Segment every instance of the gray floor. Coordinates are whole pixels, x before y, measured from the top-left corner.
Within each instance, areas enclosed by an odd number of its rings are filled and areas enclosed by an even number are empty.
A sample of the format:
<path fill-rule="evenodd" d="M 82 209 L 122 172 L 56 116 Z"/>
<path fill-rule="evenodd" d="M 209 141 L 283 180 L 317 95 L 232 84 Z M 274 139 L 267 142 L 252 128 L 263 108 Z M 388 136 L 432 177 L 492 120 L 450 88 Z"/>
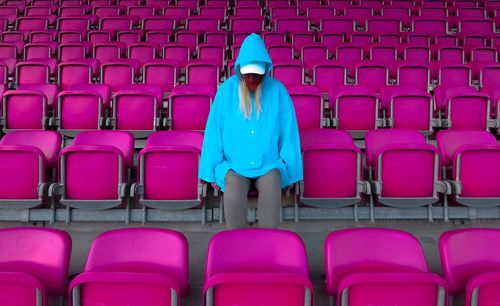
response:
<path fill-rule="evenodd" d="M 353 227 L 377 227 L 401 229 L 410 232 L 418 238 L 424 249 L 431 271 L 441 274 L 437 243 L 440 234 L 447 230 L 466 227 L 500 227 L 500 221 L 493 221 L 483 220 L 479 222 L 454 222 L 446 223 L 439 221 L 431 223 L 424 221 L 378 221 L 374 223 L 368 222 L 324 221 L 302 221 L 298 223 L 287 221 L 281 224 L 281 228 L 291 230 L 298 233 L 303 239 L 307 249 L 311 276 L 315 289 L 316 306 L 329 305 L 329 299 L 323 294 L 322 287 L 324 270 L 323 255 L 323 242 L 328 233 L 334 230 Z M 188 222 L 184 223 L 148 223 L 147 227 L 158 227 L 178 230 L 185 234 L 189 242 L 190 248 L 190 279 L 192 291 L 187 300 L 187 305 L 201 305 L 201 291 L 203 280 L 207 245 L 211 237 L 217 232 L 223 230 L 224 226 L 218 223 L 209 224 L 204 226 L 198 223 Z M 81 272 L 85 262 L 89 247 L 93 239 L 100 233 L 109 229 L 126 227 L 124 223 L 74 222 L 69 225 L 58 223 L 52 226 L 67 231 L 73 238 L 73 250 L 71 262 L 71 275 Z M 22 225 L 19 223 L 6 223 L 0 224 L 1 227 Z M 132 224 L 128 227 L 137 227 L 141 224 Z M 35 226 L 50 226 L 45 224 L 39 223 Z"/>

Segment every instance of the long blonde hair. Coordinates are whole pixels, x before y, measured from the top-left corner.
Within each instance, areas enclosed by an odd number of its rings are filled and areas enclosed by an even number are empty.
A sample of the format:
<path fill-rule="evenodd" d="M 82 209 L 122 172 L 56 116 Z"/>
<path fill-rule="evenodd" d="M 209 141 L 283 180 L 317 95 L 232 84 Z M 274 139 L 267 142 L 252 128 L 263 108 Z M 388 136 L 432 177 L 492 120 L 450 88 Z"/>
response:
<path fill-rule="evenodd" d="M 238 93 L 239 91 L 239 102 L 240 110 L 243 112 L 245 119 L 250 120 L 252 115 L 251 91 L 247 87 L 243 78 L 240 78 L 239 88 Z M 256 89 L 254 95 L 254 101 L 257 114 L 257 118 L 259 118 L 262 111 L 261 105 L 262 83 L 262 81 Z"/>

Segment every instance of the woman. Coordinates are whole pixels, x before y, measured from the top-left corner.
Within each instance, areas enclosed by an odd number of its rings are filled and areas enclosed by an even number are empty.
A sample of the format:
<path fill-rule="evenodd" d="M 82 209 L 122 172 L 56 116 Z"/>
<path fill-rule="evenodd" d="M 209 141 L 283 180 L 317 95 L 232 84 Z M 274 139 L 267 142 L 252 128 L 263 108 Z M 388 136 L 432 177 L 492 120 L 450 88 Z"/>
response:
<path fill-rule="evenodd" d="M 251 34 L 244 40 L 234 67 L 235 75 L 226 80 L 219 88 L 210 112 L 206 127 L 199 172 L 200 179 L 223 191 L 224 209 L 227 229 L 245 227 L 247 218 L 247 193 L 253 183 L 259 192 L 257 214 L 259 227 L 277 227 L 281 204 L 281 189 L 289 187 L 302 179 L 302 167 L 298 129 L 294 109 L 290 97 L 282 83 L 268 75 L 273 66 L 263 41 L 257 34 Z"/>

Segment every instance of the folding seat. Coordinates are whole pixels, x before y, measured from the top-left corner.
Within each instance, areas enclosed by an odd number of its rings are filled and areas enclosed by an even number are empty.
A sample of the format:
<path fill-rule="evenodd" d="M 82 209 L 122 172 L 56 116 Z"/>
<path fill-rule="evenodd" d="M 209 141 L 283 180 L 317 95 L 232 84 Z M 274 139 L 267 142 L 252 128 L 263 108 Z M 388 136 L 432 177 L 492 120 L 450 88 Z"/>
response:
<path fill-rule="evenodd" d="M 458 32 L 462 35 L 465 34 L 471 34 L 490 35 L 494 34 L 495 30 L 495 25 L 492 20 L 478 19 L 469 19 L 465 20 L 460 20 Z"/>
<path fill-rule="evenodd" d="M 469 65 L 472 71 L 472 76 L 473 80 L 479 80 L 480 70 L 481 72 L 482 67 L 488 66 L 497 63 L 498 53 L 496 48 L 486 47 L 471 47 L 469 58 L 470 57 Z"/>
<path fill-rule="evenodd" d="M 298 85 L 304 85 L 304 80 L 305 74 L 303 65 L 301 61 L 297 60 L 281 60 L 273 62 L 273 68 L 271 72 L 272 76 L 276 79 L 282 82 L 286 87 Z"/>
<path fill-rule="evenodd" d="M 29 43 L 24 46 L 23 51 L 23 58 L 26 62 L 26 60 L 37 59 L 47 59 L 54 58 L 55 56 L 58 45 L 56 42 L 43 42 L 41 43 Z"/>
<path fill-rule="evenodd" d="M 178 82 L 178 78 L 180 74 L 180 64 L 174 60 L 161 59 L 159 60 L 150 61 L 142 65 L 142 80 L 144 84 L 157 85 L 161 87 L 163 92 L 170 92 L 173 88 Z"/>
<path fill-rule="evenodd" d="M 100 67 L 97 61 L 93 63 L 86 60 L 74 60 L 61 63 L 58 66 L 58 83 L 62 90 L 66 90 L 67 86 L 82 84 L 91 84 L 98 71 Z"/>
<path fill-rule="evenodd" d="M 77 31 L 85 35 L 90 28 L 90 21 L 88 18 L 82 17 L 77 17 L 74 16 L 70 17 L 62 17 L 58 18 L 56 28 L 60 31 Z"/>
<path fill-rule="evenodd" d="M 426 7 L 424 6 L 419 9 L 419 14 L 418 16 L 422 18 L 437 19 L 447 19 L 449 14 L 447 8 L 443 6 L 444 7 Z"/>
<path fill-rule="evenodd" d="M 259 6 L 236 6 L 233 8 L 234 14 L 234 16 L 239 17 L 257 17 L 262 16 L 262 8 Z"/>
<path fill-rule="evenodd" d="M 261 5 L 260 2 L 253 0 L 236 0 L 235 3 L 235 7 L 240 6 L 259 6 Z"/>
<path fill-rule="evenodd" d="M 132 16 L 133 16 L 139 20 L 147 17 L 151 17 L 155 15 L 156 15 L 155 8 L 150 6 L 144 6 L 140 5 L 142 6 L 131 6 L 127 7 L 127 15 Z"/>
<path fill-rule="evenodd" d="M 497 243 L 500 233 L 498 229 L 492 228 L 469 228 L 452 230 L 443 233 L 439 239 L 439 251 L 441 259 L 441 264 L 444 276 L 448 283 L 449 289 L 449 293 L 456 297 L 463 297 L 464 304 L 468 306 L 473 305 L 486 305 L 496 303 L 499 299 L 497 288 L 500 263 L 496 255 L 497 249 Z"/>
<path fill-rule="evenodd" d="M 274 0 L 270 1 L 265 1 L 266 6 L 267 4 L 268 9 L 271 9 L 275 7 L 279 7 L 290 6 L 290 5 L 289 1 L 285 0 Z"/>
<path fill-rule="evenodd" d="M 413 91 L 425 92 L 429 92 L 431 84 L 430 69 L 428 65 L 420 64 L 413 64 L 405 62 L 395 63 L 396 72 L 397 70 L 396 81 L 396 86 L 405 89 L 409 89 Z"/>
<path fill-rule="evenodd" d="M 321 5 L 317 6 L 312 6 L 307 8 L 306 15 L 311 22 L 319 26 L 320 23 L 323 18 L 330 18 L 335 16 L 335 8 L 331 7 L 328 7 Z"/>
<path fill-rule="evenodd" d="M 381 34 L 399 34 L 402 30 L 402 24 L 401 20 L 396 19 L 376 18 L 372 18 L 367 20 L 366 25 L 366 30 L 371 33 L 376 34 L 376 37 Z"/>
<path fill-rule="evenodd" d="M 447 133 L 438 133 L 438 145 L 442 154 L 442 159 L 446 161 L 445 166 L 451 166 L 451 176 L 446 175 L 452 187 L 454 202 L 461 205 L 478 208 L 495 207 L 500 205 L 498 185 L 499 180 L 497 172 L 499 167 L 498 162 L 499 150 L 499 146 L 494 138 L 489 136 L 485 131 L 477 131 L 475 134 L 471 131 L 459 131 L 451 130 Z"/>
<path fill-rule="evenodd" d="M 311 32 L 307 31 L 309 32 L 297 32 L 291 33 L 290 38 L 292 44 L 296 53 L 299 53 L 303 46 L 308 45 L 314 44 L 316 42 L 315 33 Z"/>
<path fill-rule="evenodd" d="M 73 43 L 66 43 L 58 45 L 58 54 L 57 59 L 62 62 L 70 61 L 77 59 L 85 59 L 90 53 L 91 47 L 91 43 L 81 42 L 75 42 Z"/>
<path fill-rule="evenodd" d="M 190 15 L 190 10 L 188 7 L 176 6 L 165 6 L 167 7 L 163 7 L 163 15 L 167 17 L 174 18 L 177 24 L 187 19 Z"/>
<path fill-rule="evenodd" d="M 100 18 L 99 23 L 99 29 L 102 30 L 108 31 L 114 35 L 117 32 L 123 30 L 131 30 L 133 27 L 133 21 L 132 17 L 128 16 L 113 16 L 111 17 L 106 17 Z"/>
<path fill-rule="evenodd" d="M 67 291 L 67 281 L 69 270 L 71 250 L 71 237 L 64 231 L 55 229 L 35 227 L 14 227 L 0 229 L 0 235 L 2 255 L 1 263 L 2 269 L 1 275 L 2 285 L 1 296 L 4 305 L 16 305 L 20 306 L 35 305 L 48 305 L 49 300 L 65 296 Z"/>
<path fill-rule="evenodd" d="M 112 100 L 112 116 L 111 121 L 114 129 L 131 131 L 136 138 L 146 137 L 154 131 L 160 124 L 160 109 L 163 98 L 163 93 L 161 87 L 157 85 L 139 84 L 130 84 L 119 87 L 114 94 Z"/>
<path fill-rule="evenodd" d="M 206 184 L 198 180 L 197 169 L 203 141 L 203 133 L 195 131 L 161 131 L 153 133 L 149 136 L 145 146 L 138 155 L 138 181 L 131 188 L 134 194 L 139 197 L 139 203 L 145 207 L 174 210 L 198 207 L 204 205 L 204 198 L 206 194 Z"/>
<path fill-rule="evenodd" d="M 458 46 L 459 42 L 458 43 L 458 38 L 456 34 L 443 34 L 435 37 L 436 41 L 434 42 L 436 43 L 435 45 L 436 47 L 451 46 Z M 437 57 L 437 53 L 435 57 L 434 55 L 435 59 Z"/>
<path fill-rule="evenodd" d="M 245 31 L 246 32 L 233 32 L 231 42 L 232 40 L 232 47 L 235 45 L 239 47 L 241 47 L 241 45 L 246 37 L 253 33 L 249 32 Z M 286 36 L 286 33 L 277 32 L 275 33 L 285 34 Z"/>
<path fill-rule="evenodd" d="M 187 65 L 191 58 L 190 46 L 178 43 L 168 43 L 163 46 L 163 58 L 166 59 L 171 59 L 179 61 L 181 68 L 183 68 Z"/>
<path fill-rule="evenodd" d="M 163 16 L 154 16 L 152 17 L 147 17 L 142 19 L 141 28 L 144 32 L 160 30 L 165 30 L 169 31 L 175 29 L 176 25 L 176 22 L 174 18 Z"/>
<path fill-rule="evenodd" d="M 129 228 L 106 231 L 95 238 L 91 246 L 84 271 L 73 279 L 70 285 L 70 300 L 69 305 L 105 304 L 110 305 L 127 304 L 131 306 L 137 306 L 145 303 L 152 306 L 167 305 L 181 305 L 181 299 L 189 293 L 188 272 L 188 241 L 181 233 L 171 230 L 155 228 Z"/>
<path fill-rule="evenodd" d="M 438 83 L 434 90 L 435 101 L 437 110 L 444 110 L 448 101 L 448 96 L 457 88 L 462 88 L 462 93 L 466 91 L 469 93 L 474 93 L 475 89 L 472 86 L 471 72 L 470 68 L 466 65 L 454 64 L 448 64 L 440 67 L 438 74 Z"/>
<path fill-rule="evenodd" d="M 333 8 L 338 12 L 343 12 L 344 8 L 352 6 L 352 1 L 348 0 L 330 0 L 328 4 L 328 6 Z"/>
<path fill-rule="evenodd" d="M 411 27 L 411 9 L 413 5 L 411 7 L 407 7 L 396 5 L 392 4 L 394 5 L 386 6 L 382 7 L 381 14 L 382 17 L 384 18 L 400 20 L 402 25 L 403 26 L 401 27 L 406 29 Z"/>
<path fill-rule="evenodd" d="M 315 65 L 313 70 L 312 77 L 312 83 L 323 93 L 328 93 L 332 89 L 340 89 L 346 86 L 347 78 L 347 71 L 344 66 L 333 63 L 329 61 L 324 61 Z"/>
<path fill-rule="evenodd" d="M 2 183 L 0 189 L 0 207 L 14 209 L 23 209 L 36 207 L 46 203 L 48 193 L 48 189 L 52 179 L 51 174 L 55 174 L 55 169 L 57 166 L 57 159 L 61 146 L 62 139 L 59 133 L 52 131 L 12 131 L 5 135 L 0 142 L 0 159 L 3 166 L 0 175 L 0 180 Z"/>
<path fill-rule="evenodd" d="M 445 120 L 442 124 L 453 129 L 470 130 L 485 130 L 495 126 L 494 122 L 491 122 L 491 113 L 489 97 L 488 95 L 476 92 L 471 90 L 470 87 L 451 89 L 446 91 L 447 103 L 445 107 L 446 113 Z"/>
<path fill-rule="evenodd" d="M 229 7 L 230 5 L 230 3 L 226 0 L 209 0 L 205 2 L 206 4 L 206 6 L 213 7 Z"/>
<path fill-rule="evenodd" d="M 332 18 L 323 18 L 320 23 L 320 31 L 323 33 L 349 33 L 355 31 L 355 21 L 349 18 L 330 17 Z"/>
<path fill-rule="evenodd" d="M 128 10 L 129 7 L 138 6 L 140 6 L 142 2 L 141 0 L 119 0 L 118 3 L 119 6 L 125 7 L 125 10 Z"/>
<path fill-rule="evenodd" d="M 129 44 L 138 43 L 143 41 L 144 34 L 142 30 L 130 30 L 126 31 L 120 31 L 116 33 L 116 41 L 119 42 L 124 43 L 128 49 Z"/>
<path fill-rule="evenodd" d="M 99 17 L 100 18 L 117 16 L 121 14 L 121 10 L 120 6 L 112 5 L 102 5 L 96 6 L 98 5 L 92 5 L 92 14 Z"/>
<path fill-rule="evenodd" d="M 363 61 L 364 55 L 363 48 L 358 46 L 352 46 L 348 44 L 343 44 L 345 45 L 340 45 L 336 48 L 334 52 L 334 63 L 342 65 L 347 68 L 348 74 L 351 78 L 355 78 L 355 67 Z"/>
<path fill-rule="evenodd" d="M 396 129 L 417 130 L 427 134 L 431 133 L 432 129 L 435 124 L 433 119 L 433 102 L 432 97 L 429 93 L 409 90 L 397 87 L 391 91 L 391 95 L 387 99 L 386 109 L 388 109 L 388 126 Z"/>
<path fill-rule="evenodd" d="M 355 84 L 369 89 L 374 93 L 379 94 L 383 91 L 388 84 L 388 80 L 389 76 L 388 69 L 386 66 L 379 64 L 374 63 L 372 64 L 359 64 L 356 68 Z"/>
<path fill-rule="evenodd" d="M 268 45 L 267 44 L 267 48 L 269 55 L 273 61 L 280 60 L 290 60 L 294 59 L 294 51 L 293 46 L 289 43 L 273 43 Z"/>
<path fill-rule="evenodd" d="M 15 80 L 16 84 L 50 84 L 50 69 L 48 64 L 46 63 L 35 61 L 18 62 L 15 67 Z"/>
<path fill-rule="evenodd" d="M 8 91 L 3 94 L 3 104 L 2 111 L 3 131 L 6 132 L 11 130 L 28 129 L 45 129 L 49 124 L 49 110 L 48 100 L 44 93 L 38 90 L 26 90 L 18 89 Z"/>
<path fill-rule="evenodd" d="M 25 8 L 25 16 L 28 17 L 41 17 L 46 19 L 47 21 L 47 27 L 51 27 L 56 24 L 57 16 L 52 14 L 54 13 L 53 7 L 49 6 L 29 6 Z"/>
<path fill-rule="evenodd" d="M 212 103 L 215 95 L 215 89 L 211 87 L 196 85 L 177 85 L 172 91 L 169 97 L 168 104 L 168 118 L 170 130 L 195 130 L 202 131 L 205 129 L 206 123 L 210 109 Z"/>
<path fill-rule="evenodd" d="M 220 21 L 217 19 L 211 17 L 197 16 L 191 16 L 186 19 L 186 29 L 189 30 L 204 32 L 207 31 L 216 31 L 220 29 Z"/>
<path fill-rule="evenodd" d="M 403 61 L 407 62 L 409 64 L 429 64 L 431 61 L 431 51 L 429 47 L 423 46 L 416 46 L 408 45 L 410 46 L 405 46 L 403 50 Z"/>
<path fill-rule="evenodd" d="M 282 230 L 260 228 L 262 229 L 243 229 L 223 231 L 213 236 L 209 244 L 203 293 L 203 297 L 205 305 L 229 305 L 236 303 L 243 305 L 287 305 L 291 306 L 302 305 L 313 306 L 313 299 L 314 289 L 310 280 L 305 249 L 303 242 L 297 234 Z M 289 260 L 291 255 L 295 260 Z M 256 289 L 260 294 L 255 294 Z"/>
<path fill-rule="evenodd" d="M 175 2 L 177 6 L 186 7 L 190 8 L 191 12 L 195 12 L 198 8 L 198 1 L 194 0 L 179 0 Z"/>
<path fill-rule="evenodd" d="M 369 58 L 372 63 L 382 64 L 383 65 L 390 68 L 398 59 L 398 52 L 396 48 L 397 47 L 386 45 L 380 44 L 372 45 L 370 49 L 370 53 Z M 390 70 L 390 76 L 394 76 L 394 72 Z"/>
<path fill-rule="evenodd" d="M 297 2 L 297 6 L 302 15 L 306 15 L 305 14 L 310 7 L 316 7 L 320 5 L 321 3 L 321 1 L 315 0 L 298 0 Z"/>
<path fill-rule="evenodd" d="M 259 16 L 255 17 L 251 16 L 246 16 L 242 17 L 234 16 L 229 19 L 229 30 L 234 33 L 241 32 L 254 32 L 258 33 L 263 31 L 265 27 L 265 22 L 264 18 Z"/>
<path fill-rule="evenodd" d="M 122 58 L 123 52 L 124 54 L 125 44 L 117 42 L 107 42 L 103 43 L 97 43 L 93 44 L 92 53 L 92 58 L 98 60 L 102 63 L 110 62 L 111 61 Z"/>
<path fill-rule="evenodd" d="M 500 98 L 500 66 L 497 64 L 492 64 L 490 65 L 486 65 L 481 68 L 480 73 L 479 82 L 480 92 L 488 95 L 490 99 L 493 110 L 492 111 L 493 115 L 498 118 L 498 102 Z"/>
<path fill-rule="evenodd" d="M 368 130 L 375 129 L 382 124 L 379 118 L 379 101 L 375 94 L 368 89 L 358 86 L 346 86 L 340 90 L 338 89 L 332 89 L 329 93 L 329 105 L 332 116 L 333 126 L 339 129 L 350 131 L 353 136 L 357 138 L 364 135 Z"/>
<path fill-rule="evenodd" d="M 63 6 L 58 8 L 57 16 L 62 17 L 75 17 L 73 16 L 81 17 L 86 15 L 87 13 L 87 7 L 85 6 Z"/>
<path fill-rule="evenodd" d="M 372 44 L 373 44 L 374 40 L 374 35 L 370 33 L 366 32 L 351 32 L 353 33 L 346 34 L 346 41 L 349 42 L 350 47 L 351 46 L 355 46 L 363 48 L 363 49 L 365 53 L 369 53 L 369 49 Z"/>
<path fill-rule="evenodd" d="M 295 86 L 288 86 L 288 90 L 295 110 L 299 131 L 302 131 L 310 129 L 317 129 L 326 125 L 326 119 L 323 114 L 323 98 L 320 90 L 314 86 L 307 86 L 297 85 Z"/>
<path fill-rule="evenodd" d="M 327 47 L 323 45 L 319 44 L 311 44 L 307 45 L 304 45 L 301 50 L 300 57 L 302 62 L 304 66 L 308 71 L 312 73 L 314 66 L 318 63 L 323 62 L 329 59 L 329 51 Z"/>
<path fill-rule="evenodd" d="M 431 305 L 440 306 L 445 305 L 447 297 L 445 280 L 435 274 L 430 273 L 422 247 L 417 239 L 408 232 L 393 229 L 371 228 L 355 228 L 332 231 L 325 240 L 325 247 L 324 251 L 326 280 L 325 293 L 330 296 L 336 296 L 338 305 Z"/>
<path fill-rule="evenodd" d="M 155 59 L 157 56 L 157 44 L 144 42 L 140 42 L 138 43 L 133 43 L 128 45 L 127 58 L 131 59 L 135 59 L 139 61 L 142 65 L 150 61 Z"/>
<path fill-rule="evenodd" d="M 215 43 L 220 44 L 229 45 L 229 36 L 227 32 L 225 31 L 212 31 L 210 32 L 205 32 L 203 35 L 203 41 L 207 43 Z"/>
<path fill-rule="evenodd" d="M 22 14 L 23 14 L 26 6 L 26 2 L 22 0 L 8 0 L 3 2 L 3 5 L 8 6 L 13 6 L 17 7 L 19 13 Z"/>
<path fill-rule="evenodd" d="M 14 73 L 16 62 L 17 64 L 17 54 L 16 47 L 14 44 L 8 43 L 0 43 L 0 63 L 8 68 L 8 74 L 11 75 Z"/>
<path fill-rule="evenodd" d="M 210 6 L 206 5 L 203 5 L 199 7 L 198 15 L 203 16 L 215 18 L 222 22 L 226 19 L 227 9 L 227 7 Z"/>
<path fill-rule="evenodd" d="M 209 86 L 215 89 L 217 89 L 219 85 L 219 81 L 221 76 L 221 72 L 219 66 L 215 63 L 211 61 L 203 60 L 196 60 L 192 61 L 186 65 L 186 84 L 195 85 L 200 85 Z"/>
<path fill-rule="evenodd" d="M 368 183 L 363 180 L 362 174 L 361 151 L 354 143 L 350 134 L 342 130 L 326 129 L 310 129 L 300 132 L 300 139 L 302 155 L 304 167 L 304 179 L 299 183 L 298 190 L 298 199 L 300 203 L 315 207 L 326 208 L 331 208 L 344 207 L 354 205 L 355 207 L 362 202 L 363 194 L 369 193 L 370 189 Z"/>
<path fill-rule="evenodd" d="M 101 65 L 100 70 L 100 81 L 102 84 L 106 84 L 111 87 L 113 92 L 115 92 L 122 86 L 130 85 L 134 83 L 136 75 L 140 69 L 140 64 L 137 60 L 129 59 L 125 59 L 121 60 L 111 61 Z"/>
<path fill-rule="evenodd" d="M 47 18 L 41 17 L 20 17 L 16 19 L 15 30 L 23 32 L 23 31 L 44 30 L 48 29 L 48 22 Z"/>
<path fill-rule="evenodd" d="M 285 6 L 274 6 L 270 8 L 269 9 L 269 15 L 272 22 L 277 22 L 275 21 L 279 18 L 291 18 L 299 16 L 299 9 L 295 6 L 283 5 Z"/>
<path fill-rule="evenodd" d="M 486 17 L 486 11 L 484 8 L 478 7 L 465 7 L 461 8 L 456 9 L 456 17 L 450 19 L 450 25 L 454 28 L 458 28 L 458 26 L 461 20 L 470 19 L 474 19 L 478 20 L 487 18 Z"/>
<path fill-rule="evenodd" d="M 133 157 L 134 138 L 129 132 L 121 131 L 99 130 L 101 131 L 85 131 L 76 135 L 72 144 L 63 149 L 59 157 L 59 167 L 60 171 L 59 182 L 53 186 L 50 194 L 60 196 L 60 203 L 69 207 L 93 210 L 105 209 L 122 205 L 128 188 L 127 179 L 127 173 L 133 165 Z M 94 171 L 98 168 L 102 171 Z"/>
<path fill-rule="evenodd" d="M 360 0 L 359 3 L 360 6 L 367 7 L 373 10 L 375 15 L 380 15 L 381 8 L 383 5 L 383 1 L 379 0 Z"/>
<path fill-rule="evenodd" d="M 73 136 L 84 130 L 100 130 L 104 125 L 105 112 L 110 108 L 110 102 L 111 88 L 103 84 L 79 84 L 66 87 L 68 89 L 59 93 L 58 98 L 57 116 L 55 121 L 58 127 L 58 132 L 67 136 Z"/>
<path fill-rule="evenodd" d="M 28 35 L 28 41 L 32 43 L 43 42 L 50 42 L 57 41 L 57 31 L 53 30 L 43 30 L 39 31 L 31 31 Z"/>
<path fill-rule="evenodd" d="M 406 35 L 406 41 L 408 46 L 414 46 L 431 47 L 431 41 L 434 42 L 436 37 L 446 35 L 448 34 L 436 34 L 435 37 L 428 35 L 430 34 L 409 32 L 409 34 L 404 34 L 405 37 Z"/>
<path fill-rule="evenodd" d="M 2 43 L 8 43 L 13 44 L 16 48 L 16 53 L 20 55 L 22 55 L 22 51 L 24 46 L 27 35 L 27 32 L 13 31 L 5 31 L 0 33 L 0 35 Z"/>
<path fill-rule="evenodd" d="M 226 61 L 226 46 L 222 44 L 203 43 L 198 46 L 198 50 L 197 55 L 198 55 L 198 59 L 207 61 L 212 62 L 218 66 L 221 72 Z"/>
<path fill-rule="evenodd" d="M 282 44 L 287 42 L 287 35 L 286 33 L 271 31 L 266 31 L 261 33 L 262 38 L 264 41 L 266 46 L 277 43 L 278 44 Z M 234 42 L 233 44 L 233 49 L 234 47 Z"/>
<path fill-rule="evenodd" d="M 3 19 L 7 20 L 8 25 L 14 26 L 16 19 L 19 13 L 18 10 L 19 9 L 15 6 L 1 6 L 0 9 L 0 17 L 5 18 Z"/>
<path fill-rule="evenodd" d="M 366 21 L 371 18 L 374 14 L 373 9 L 368 7 L 362 6 L 354 6 L 350 7 L 346 7 L 344 10 L 344 16 L 355 21 L 358 29 L 365 29 L 366 27 Z"/>
<path fill-rule="evenodd" d="M 87 33 L 86 38 L 87 36 L 87 41 L 91 43 L 92 45 L 97 44 L 114 42 L 113 41 L 112 33 L 108 31 L 102 30 L 92 30 Z"/>
<path fill-rule="evenodd" d="M 412 24 L 412 28 L 414 33 L 420 33 L 425 34 L 432 33 L 431 37 L 441 34 L 448 34 L 448 23 L 446 19 L 414 19 Z"/>
<path fill-rule="evenodd" d="M 174 36 L 176 44 L 177 43 L 179 43 L 184 45 L 188 45 L 190 49 L 190 52 L 193 53 L 197 50 L 198 46 L 198 42 L 200 41 L 200 33 L 197 31 L 184 30 L 180 30 L 175 32 Z"/>
<path fill-rule="evenodd" d="M 158 31 L 149 31 L 145 33 L 145 41 L 148 42 L 154 42 L 158 44 L 158 46 L 162 46 L 171 42 L 171 34 L 173 34 L 169 31 L 165 31 L 162 30 Z"/>

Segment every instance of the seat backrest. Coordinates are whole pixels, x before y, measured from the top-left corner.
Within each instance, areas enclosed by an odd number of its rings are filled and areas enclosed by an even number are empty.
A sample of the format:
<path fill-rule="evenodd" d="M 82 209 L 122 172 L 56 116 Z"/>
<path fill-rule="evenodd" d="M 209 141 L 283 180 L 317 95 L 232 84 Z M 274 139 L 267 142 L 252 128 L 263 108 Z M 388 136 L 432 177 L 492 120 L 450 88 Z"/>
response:
<path fill-rule="evenodd" d="M 81 145 L 88 145 L 97 146 L 101 145 L 108 146 L 113 146 L 120 150 L 123 154 L 124 158 L 124 162 L 127 166 L 131 166 L 133 162 L 133 155 L 134 139 L 133 135 L 128 132 L 124 131 L 98 130 L 100 131 L 85 131 L 78 134 L 75 138 L 72 145 L 76 146 Z"/>
<path fill-rule="evenodd" d="M 329 234 L 325 241 L 325 265 L 326 285 L 325 289 L 328 295 L 335 295 L 341 281 L 347 276 L 353 273 L 374 272 L 427 272 L 428 268 L 422 247 L 417 239 L 409 233 L 400 230 L 376 228 L 356 228 L 335 231 Z"/>
<path fill-rule="evenodd" d="M 415 19 L 413 22 L 413 31 L 416 33 L 427 33 L 442 34 L 446 34 L 448 31 L 448 23 L 446 19 Z"/>
<path fill-rule="evenodd" d="M 355 29 L 355 21 L 349 18 L 343 18 L 333 17 L 331 18 L 325 18 L 321 20 L 320 27 L 322 32 L 325 33 L 349 33 L 354 31 Z"/>
<path fill-rule="evenodd" d="M 500 85 L 500 65 L 487 65 L 489 66 L 482 67 L 480 74 L 480 85 L 481 87 L 485 87 L 498 88 Z"/>
<path fill-rule="evenodd" d="M 209 243 L 207 256 L 207 260 L 205 278 L 206 280 L 218 274 L 235 272 L 236 273 L 252 272 L 261 273 L 286 273 L 297 274 L 309 278 L 307 259 L 305 249 L 302 239 L 296 234 L 292 232 L 282 230 L 261 228 L 259 229 L 243 229 L 222 231 L 214 235 Z"/>
<path fill-rule="evenodd" d="M 187 240 L 181 233 L 171 230 L 155 228 L 129 228 L 106 231 L 96 237 L 91 246 L 84 271 L 87 272 L 124 272 L 147 273 L 157 273 L 164 274 L 176 280 L 183 293 L 187 293 L 188 289 L 188 244 Z"/>
<path fill-rule="evenodd" d="M 378 19 L 368 19 L 367 22 L 367 31 L 371 32 L 372 33 L 383 33 L 387 34 L 391 33 L 394 34 L 398 34 L 401 32 L 402 26 L 401 21 L 397 19 L 382 19 L 376 18 Z"/>
<path fill-rule="evenodd" d="M 314 86 L 289 86 L 288 90 L 295 110 L 299 131 L 307 129 L 311 129 L 320 128 L 322 124 L 322 110 L 323 100 L 321 92 Z"/>
<path fill-rule="evenodd" d="M 463 145 L 480 144 L 496 144 L 496 140 L 494 136 L 490 133 L 486 131 L 472 131 L 442 130 L 437 133 L 436 138 L 442 165 L 445 167 L 451 166 L 453 162 L 454 155 L 457 149 Z"/>
<path fill-rule="evenodd" d="M 368 131 L 365 137 L 366 149 L 366 163 L 368 167 L 374 167 L 376 162 L 376 155 L 380 148 L 386 145 L 391 144 L 406 144 L 410 143 L 425 144 L 426 142 L 425 138 L 421 132 L 408 130 L 390 129 L 381 129 L 379 130 L 374 130 Z"/>
<path fill-rule="evenodd" d="M 398 85 L 403 86 L 409 88 L 414 88 L 422 91 L 423 92 L 428 92 L 430 84 L 430 69 L 428 66 L 421 64 L 413 65 L 409 64 L 405 64 L 399 66 L 397 70 L 397 79 Z"/>
<path fill-rule="evenodd" d="M 43 283 L 49 293 L 55 295 L 66 295 L 69 268 L 71 251 L 71 238 L 66 232 L 59 230 L 46 228 L 22 227 L 16 228 L 6 228 L 0 229 L 0 271 L 5 272 L 23 272 L 31 275 L 35 277 Z"/>
<path fill-rule="evenodd" d="M 498 252 L 498 245 L 496 242 L 500 237 L 500 230 L 495 228 L 468 228 L 448 231 L 442 234 L 439 240 L 439 248 L 443 273 L 448 283 L 448 287 L 450 294 L 457 294 L 464 291 L 468 282 L 474 277 L 483 273 L 500 271 L 500 258 L 497 256 Z"/>
<path fill-rule="evenodd" d="M 0 145 L 25 145 L 34 146 L 41 150 L 44 154 L 46 163 L 48 167 L 57 167 L 57 161 L 60 149 L 61 149 L 62 138 L 60 134 L 54 131 L 13 131 L 6 134 L 0 141 Z"/>
<path fill-rule="evenodd" d="M 301 62 L 294 60 L 283 60 L 281 61 L 276 61 L 273 65 L 272 76 L 282 82 L 285 86 L 294 85 L 302 85 L 303 81 L 304 74 L 304 70 Z"/>
<path fill-rule="evenodd" d="M 442 66 L 439 70 L 439 77 L 438 84 L 443 86 L 450 87 L 456 87 L 469 86 L 471 83 L 471 70 L 468 66 L 464 65 L 460 65 L 458 64 L 454 65 L 450 64 L 451 65 L 446 65 Z"/>

